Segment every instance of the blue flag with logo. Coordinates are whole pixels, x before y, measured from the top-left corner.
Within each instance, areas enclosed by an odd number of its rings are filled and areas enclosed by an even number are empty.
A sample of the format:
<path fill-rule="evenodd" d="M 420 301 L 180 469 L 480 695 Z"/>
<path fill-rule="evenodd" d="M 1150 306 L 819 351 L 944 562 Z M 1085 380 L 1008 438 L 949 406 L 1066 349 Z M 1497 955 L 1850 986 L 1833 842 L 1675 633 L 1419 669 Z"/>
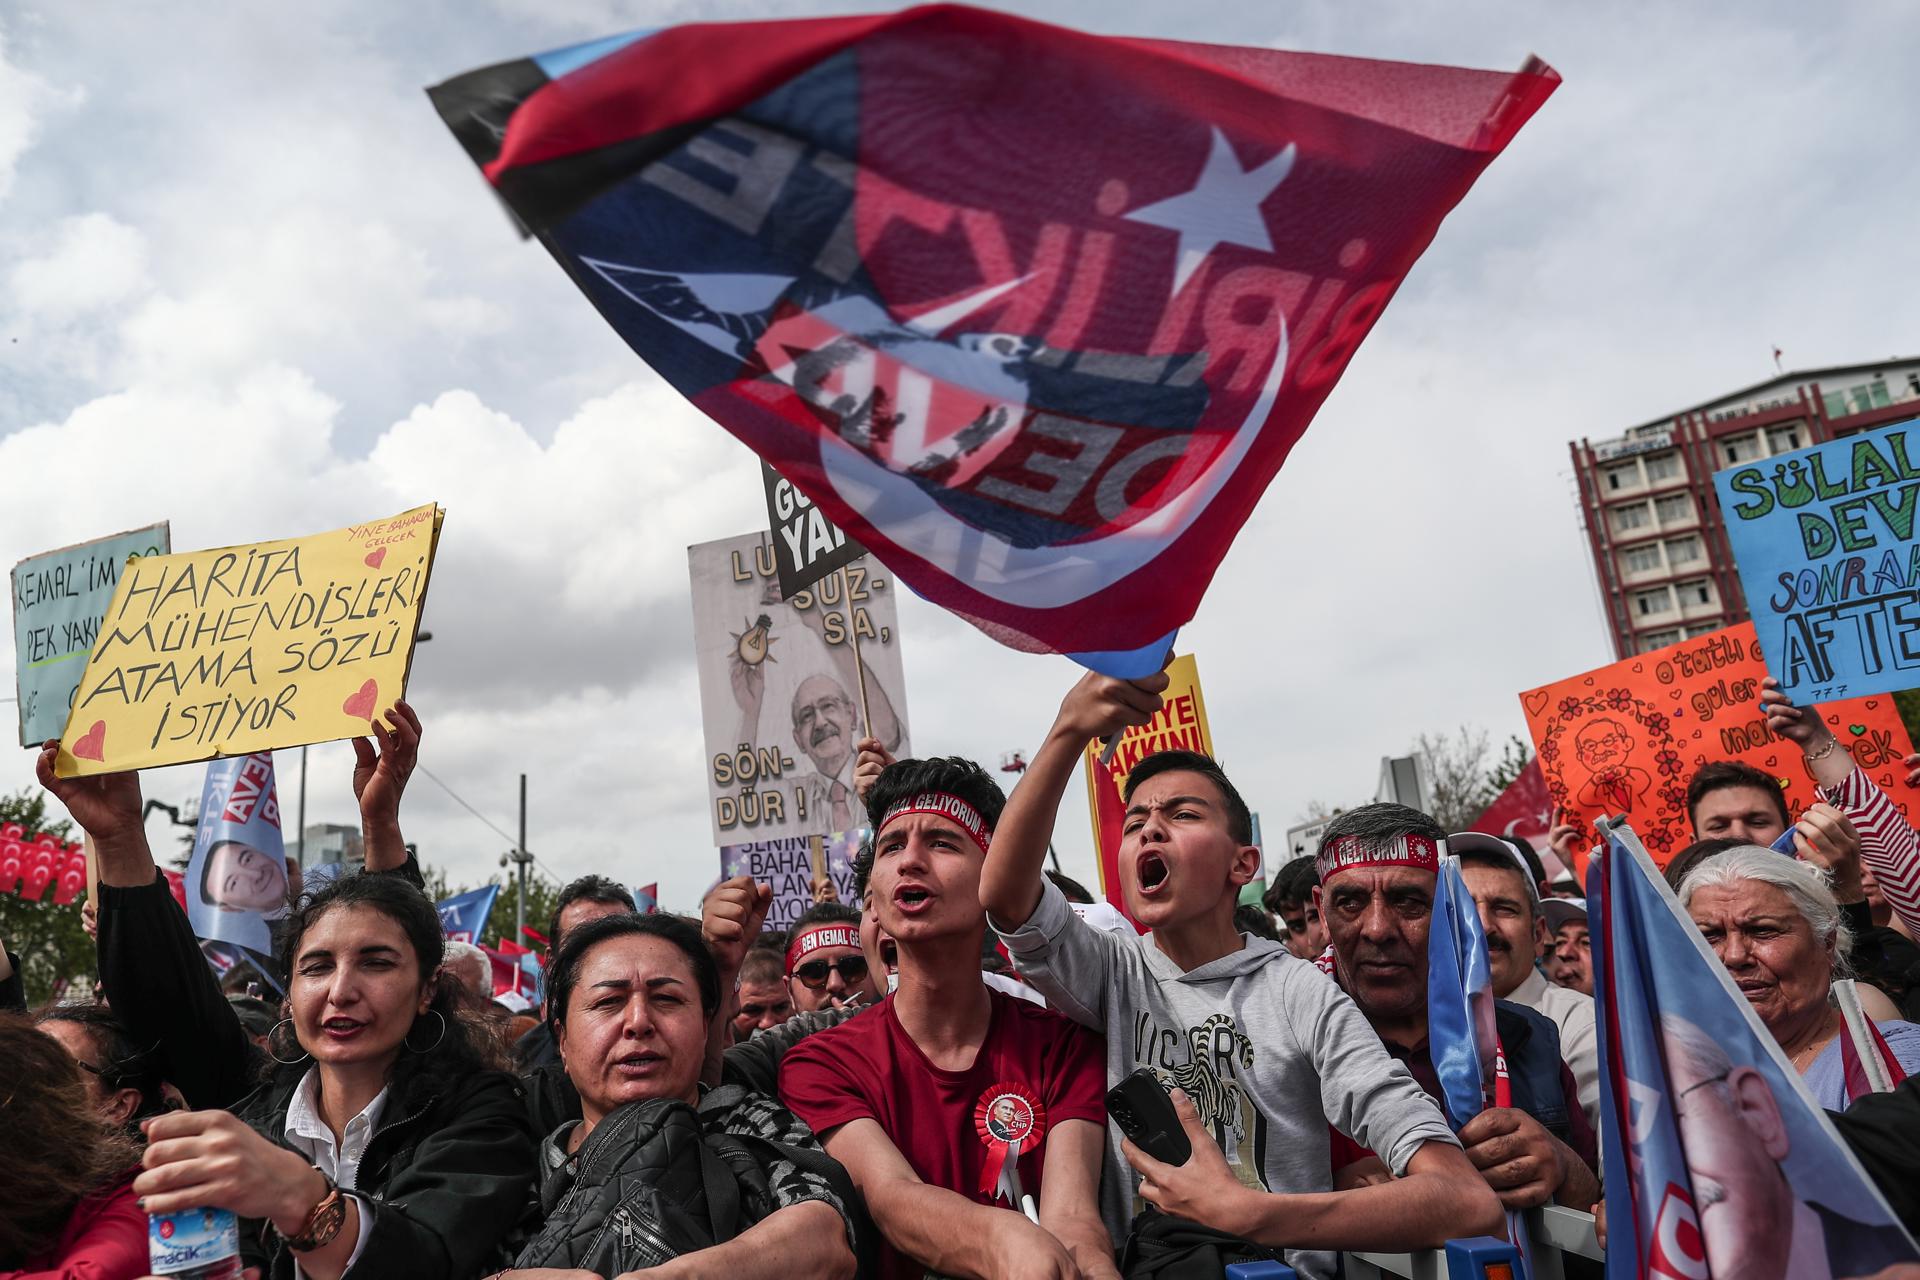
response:
<path fill-rule="evenodd" d="M 258 954 L 272 954 L 271 924 L 285 916 L 288 906 L 288 882 L 271 752 L 213 760 L 207 767 L 192 852 L 184 879 L 188 915 L 196 937 L 236 944 Z"/>
<path fill-rule="evenodd" d="M 1761 1275 L 1808 1280 L 1871 1275 L 1896 1262 L 1920 1260 L 1920 1253 L 1803 1085 L 1800 1077 L 1680 906 L 1630 827 L 1606 827 L 1606 849 L 1591 860 L 1587 878 L 1599 1035 L 1602 1135 L 1608 1227 L 1607 1280 L 1732 1280 Z"/>
<path fill-rule="evenodd" d="M 449 897 L 435 904 L 446 937 L 451 940 L 478 943 L 499 892 L 499 885 L 489 884 L 480 888 Z"/>

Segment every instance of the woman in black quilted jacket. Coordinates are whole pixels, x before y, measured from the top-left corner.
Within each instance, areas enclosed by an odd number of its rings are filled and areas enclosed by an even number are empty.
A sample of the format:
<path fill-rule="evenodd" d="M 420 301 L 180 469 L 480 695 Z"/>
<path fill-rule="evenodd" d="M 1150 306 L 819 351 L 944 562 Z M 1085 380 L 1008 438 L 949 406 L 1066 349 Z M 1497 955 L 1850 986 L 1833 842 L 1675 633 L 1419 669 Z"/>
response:
<path fill-rule="evenodd" d="M 549 1007 L 556 1042 L 581 1102 L 583 1119 L 562 1125 L 541 1144 L 543 1226 L 516 1264 L 547 1280 L 563 1272 L 607 1277 L 643 1269 L 649 1280 L 698 1275 L 742 1280 L 853 1276 L 856 1267 L 848 1206 L 852 1185 L 803 1124 L 772 1099 L 731 1085 L 703 1091 L 699 1078 L 720 996 L 717 970 L 696 925 L 673 915 L 623 915 L 600 918 L 569 931 L 549 974 Z"/>
<path fill-rule="evenodd" d="M 201 1207 L 230 1209 L 242 1219 L 242 1257 L 272 1279 L 335 1280 L 351 1267 L 354 1280 L 475 1277 L 500 1264 L 535 1178 L 535 1143 L 516 1078 L 491 1066 L 497 1053 L 457 1010 L 452 986 L 439 981 L 445 941 L 432 902 L 401 874 L 351 875 L 302 900 L 287 917 L 278 954 L 289 1014 L 268 1038 L 268 1061 L 251 1041 L 202 958 L 188 921 L 155 867 L 144 833 L 137 773 L 58 779 L 51 742 L 39 760 L 39 777 L 94 839 L 100 861 L 100 972 L 113 1007 L 137 1041 L 158 1043 L 164 1072 L 193 1109 L 147 1120 L 145 1170 L 134 1186 L 149 1214 Z M 403 743 L 386 733 L 378 765 L 364 743 L 355 788 L 397 841 L 397 799 L 418 727 L 408 714 Z"/>

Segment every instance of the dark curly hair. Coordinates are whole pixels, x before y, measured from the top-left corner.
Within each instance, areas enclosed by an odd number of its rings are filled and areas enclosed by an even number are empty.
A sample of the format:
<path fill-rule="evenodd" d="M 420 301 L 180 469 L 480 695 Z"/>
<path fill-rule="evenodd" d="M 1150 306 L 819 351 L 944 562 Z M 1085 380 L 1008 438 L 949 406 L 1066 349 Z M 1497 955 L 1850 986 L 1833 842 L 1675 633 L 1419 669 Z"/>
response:
<path fill-rule="evenodd" d="M 420 1087 L 439 1089 L 477 1071 L 506 1069 L 506 1059 L 496 1037 L 462 1010 L 457 980 L 440 976 L 446 942 L 434 904 L 418 889 L 396 874 L 363 872 L 342 877 L 301 898 L 277 928 L 276 966 L 282 986 L 291 989 L 293 970 L 304 935 L 329 911 L 357 906 L 377 911 L 397 923 L 414 951 L 421 985 L 432 992 L 427 1011 L 417 1017 L 389 1071 L 388 1081 L 396 1096 L 407 1096 Z M 302 1059 L 294 1065 L 268 1061 L 268 1075 L 289 1081 L 304 1074 L 309 1065 L 297 1050 L 269 1036 L 269 1051 L 276 1059 Z"/>
<path fill-rule="evenodd" d="M 172 1108 L 166 1094 L 157 1045 L 136 1045 L 118 1015 L 105 1005 L 91 1004 L 50 1005 L 36 1012 L 33 1021 L 38 1027 L 53 1022 L 71 1023 L 83 1029 L 94 1049 L 81 1067 L 96 1074 L 102 1086 L 110 1092 L 133 1088 L 141 1099 L 125 1123 L 130 1137 L 139 1138 L 139 1121 Z"/>
<path fill-rule="evenodd" d="M 1007 799 L 997 782 L 978 763 L 958 757 L 900 760 L 882 770 L 865 798 L 867 811 L 877 823 L 894 804 L 924 791 L 944 792 L 959 797 L 980 813 L 990 833 L 997 825 Z M 863 899 L 871 873 L 874 853 L 873 838 L 871 831 L 858 850 L 853 863 L 855 899 Z"/>
<path fill-rule="evenodd" d="M 587 954 L 604 941 L 632 934 L 662 938 L 684 953 L 689 961 L 701 1001 L 704 1019 L 710 1021 L 720 1007 L 718 967 L 702 938 L 699 924 L 674 914 L 657 912 L 648 914 L 617 914 L 594 919 L 570 931 L 554 960 L 548 977 L 548 1021 L 556 1042 L 559 1038 L 571 996 Z"/>
<path fill-rule="evenodd" d="M 107 1187 L 140 1164 L 139 1148 L 123 1134 L 107 1128 L 95 1112 L 79 1067 L 60 1044 L 21 1017 L 0 1014 L 0 1063 L 5 1063 L 6 1083 L 0 1090 L 0 1132 L 6 1133 L 5 1157 L 0 1163 L 0 1246 L 0 1271 L 12 1272 L 25 1267 L 28 1259 L 46 1251 L 58 1240 L 80 1200 Z"/>

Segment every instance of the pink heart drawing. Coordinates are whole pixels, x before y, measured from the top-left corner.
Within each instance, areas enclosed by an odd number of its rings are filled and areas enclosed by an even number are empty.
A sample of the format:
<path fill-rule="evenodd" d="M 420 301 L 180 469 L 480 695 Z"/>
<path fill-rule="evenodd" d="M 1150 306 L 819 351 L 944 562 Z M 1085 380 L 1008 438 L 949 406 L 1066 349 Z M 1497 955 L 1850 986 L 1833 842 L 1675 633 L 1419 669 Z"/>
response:
<path fill-rule="evenodd" d="M 376 569 L 380 568 L 387 553 L 387 548 L 383 546 L 367 554 L 364 558 L 364 563 L 368 566 Z"/>
<path fill-rule="evenodd" d="M 1550 694 L 1545 690 L 1535 690 L 1522 695 L 1524 706 L 1529 715 L 1538 716 L 1546 707 Z"/>
<path fill-rule="evenodd" d="M 71 753 L 75 758 L 104 761 L 104 742 L 106 727 L 105 722 L 101 720 L 94 723 L 88 732 L 73 744 Z"/>
<path fill-rule="evenodd" d="M 368 678 L 358 691 L 343 702 L 342 711 L 353 718 L 371 720 L 375 709 L 378 692 L 377 681 Z"/>

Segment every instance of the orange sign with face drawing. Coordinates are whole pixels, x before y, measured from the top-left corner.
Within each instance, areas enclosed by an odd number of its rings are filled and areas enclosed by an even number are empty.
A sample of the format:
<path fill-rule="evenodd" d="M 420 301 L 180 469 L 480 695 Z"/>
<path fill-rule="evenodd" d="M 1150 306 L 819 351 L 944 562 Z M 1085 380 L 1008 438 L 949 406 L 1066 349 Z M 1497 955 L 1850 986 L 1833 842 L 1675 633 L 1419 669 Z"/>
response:
<path fill-rule="evenodd" d="M 1648 849 L 1662 865 L 1695 838 L 1686 806 L 1687 785 L 1699 767 L 1713 761 L 1736 759 L 1759 768 L 1783 788 L 1789 813 L 1796 816 L 1817 799 L 1810 771 L 1798 746 L 1774 737 L 1758 705 L 1759 687 L 1767 672 L 1750 623 L 1744 623 L 1521 693 L 1522 704 L 1555 812 L 1590 835 L 1594 818 L 1625 815 Z M 1907 786 L 1901 759 L 1913 750 L 1890 694 L 1821 704 L 1822 716 L 1862 769 L 1912 819 L 1916 792 Z M 1576 851 L 1576 873 L 1584 877 L 1585 843 Z"/>

